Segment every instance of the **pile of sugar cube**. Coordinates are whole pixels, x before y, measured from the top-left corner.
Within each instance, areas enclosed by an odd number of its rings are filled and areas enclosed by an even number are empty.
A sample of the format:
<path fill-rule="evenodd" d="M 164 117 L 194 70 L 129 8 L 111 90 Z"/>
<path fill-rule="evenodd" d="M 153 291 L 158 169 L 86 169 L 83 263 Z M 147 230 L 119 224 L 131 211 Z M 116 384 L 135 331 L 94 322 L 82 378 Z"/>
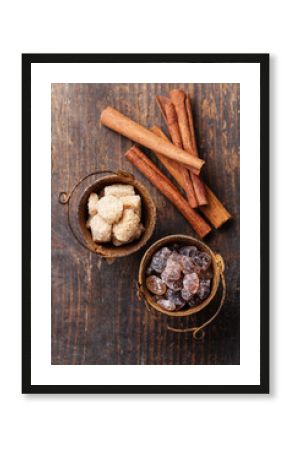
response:
<path fill-rule="evenodd" d="M 118 184 L 114 184 L 104 187 L 104 194 L 101 198 L 95 193 L 91 193 L 88 200 L 88 210 L 89 218 L 87 222 L 87 226 L 91 231 L 92 238 L 95 242 L 102 243 L 112 242 L 116 246 L 120 246 L 138 239 L 144 231 L 144 227 L 141 222 L 141 197 L 135 193 L 133 185 Z"/>

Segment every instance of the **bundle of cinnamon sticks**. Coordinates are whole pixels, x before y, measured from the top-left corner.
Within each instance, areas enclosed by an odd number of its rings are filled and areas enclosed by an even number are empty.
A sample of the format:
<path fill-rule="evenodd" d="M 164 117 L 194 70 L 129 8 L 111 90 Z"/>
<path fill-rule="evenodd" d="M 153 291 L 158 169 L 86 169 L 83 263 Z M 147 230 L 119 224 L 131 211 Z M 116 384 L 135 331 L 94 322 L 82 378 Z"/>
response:
<path fill-rule="evenodd" d="M 170 92 L 169 97 L 159 96 L 156 99 L 168 129 L 172 142 L 172 144 L 159 127 L 155 125 L 149 130 L 125 116 L 111 107 L 107 107 L 101 114 L 101 123 L 137 143 L 153 151 L 161 162 L 185 193 L 186 199 L 174 185 L 135 144 L 125 155 L 176 207 L 184 216 L 201 239 L 206 236 L 211 230 L 210 226 L 199 213 L 201 212 L 214 227 L 218 228 L 231 218 L 230 214 L 206 184 L 201 180 L 200 173 L 204 161 L 199 158 L 189 96 L 182 91 L 177 89 Z"/>

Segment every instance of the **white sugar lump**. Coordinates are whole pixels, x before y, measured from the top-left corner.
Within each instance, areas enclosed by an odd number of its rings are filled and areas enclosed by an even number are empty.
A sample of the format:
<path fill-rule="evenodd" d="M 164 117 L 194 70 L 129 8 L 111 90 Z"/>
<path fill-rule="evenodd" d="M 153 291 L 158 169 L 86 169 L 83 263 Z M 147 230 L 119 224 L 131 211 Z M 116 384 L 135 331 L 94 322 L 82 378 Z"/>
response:
<path fill-rule="evenodd" d="M 114 185 L 106 186 L 104 189 L 104 195 L 106 196 L 111 195 L 119 198 L 120 197 L 130 196 L 135 194 L 134 188 L 132 185 L 116 184 L 112 184 Z"/>
<path fill-rule="evenodd" d="M 130 195 L 128 196 L 120 197 L 120 199 L 123 203 L 124 208 L 132 208 L 136 214 L 140 217 L 141 215 L 141 197 L 138 195 Z"/>
<path fill-rule="evenodd" d="M 112 229 L 112 225 L 108 223 L 98 214 L 95 215 L 89 219 L 88 223 L 91 230 L 92 237 L 93 241 L 102 243 L 111 241 Z"/>
<path fill-rule="evenodd" d="M 113 225 L 113 236 L 114 240 L 119 241 L 123 243 L 127 243 L 134 237 L 137 232 L 138 226 L 140 222 L 139 216 L 135 213 L 133 209 L 125 209 L 122 218 L 119 223 Z"/>
<path fill-rule="evenodd" d="M 116 197 L 111 195 L 108 195 L 101 198 L 96 205 L 98 214 L 108 223 L 111 224 L 117 223 L 121 218 L 123 213 L 123 203 L 120 199 Z"/>
<path fill-rule="evenodd" d="M 140 222 L 137 227 L 136 231 L 132 237 L 128 242 L 123 242 L 115 238 L 113 234 L 112 241 L 115 246 L 120 246 L 126 244 L 124 243 L 129 243 L 134 241 L 135 240 L 139 239 L 141 235 L 144 231 L 144 227 Z"/>
<path fill-rule="evenodd" d="M 88 200 L 88 211 L 90 216 L 94 216 L 97 212 L 97 205 L 96 207 L 98 200 L 98 195 L 95 193 L 91 193 Z"/>

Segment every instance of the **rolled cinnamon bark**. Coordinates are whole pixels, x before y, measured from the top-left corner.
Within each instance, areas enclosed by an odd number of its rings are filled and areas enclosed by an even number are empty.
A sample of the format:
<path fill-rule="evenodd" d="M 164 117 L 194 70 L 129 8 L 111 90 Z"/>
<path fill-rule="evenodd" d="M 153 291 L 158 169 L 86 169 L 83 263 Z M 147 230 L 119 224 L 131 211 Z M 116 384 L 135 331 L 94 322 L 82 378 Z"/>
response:
<path fill-rule="evenodd" d="M 200 209 L 203 214 L 216 229 L 220 227 L 229 220 L 231 219 L 231 215 L 226 209 L 214 193 L 209 187 L 210 186 L 205 185 L 206 193 L 208 201 L 208 205 L 200 206 Z"/>
<path fill-rule="evenodd" d="M 169 180 L 146 155 L 144 155 L 138 147 L 134 146 L 125 153 L 125 157 L 142 173 L 161 193 L 167 197 L 182 214 L 186 219 L 201 239 L 204 237 L 211 231 L 211 228 L 199 214 L 189 206 L 188 202 L 184 199 L 176 187 Z"/>
<path fill-rule="evenodd" d="M 183 150 L 182 141 L 179 130 L 177 115 L 173 104 L 167 97 L 157 96 L 156 98 L 168 127 L 172 140 L 173 144 Z M 192 208 L 196 208 L 198 205 L 192 180 L 191 181 L 190 172 L 186 168 L 179 165 L 179 169 L 183 178 L 184 182 L 184 190 L 186 194 L 189 203 Z M 154 133 L 157 135 L 159 133 Z"/>
<path fill-rule="evenodd" d="M 189 126 L 189 122 L 185 105 L 186 94 L 183 91 L 178 89 L 173 89 L 175 90 L 170 91 L 169 95 L 172 102 L 175 108 L 178 119 L 178 123 L 182 140 L 183 148 L 192 155 L 193 153 L 193 146 Z"/>
<path fill-rule="evenodd" d="M 185 102 L 185 106 L 187 114 L 189 127 L 190 134 L 191 138 L 192 152 L 194 155 L 198 157 L 197 143 L 196 142 L 195 132 L 193 120 L 193 116 L 191 108 L 190 99 L 188 95 L 186 95 Z"/>
<path fill-rule="evenodd" d="M 180 169 L 180 165 L 176 162 L 169 159 L 163 156 L 163 155 L 158 154 L 156 155 L 159 160 L 177 182 L 182 189 L 184 190 L 184 182 Z M 151 131 L 155 134 L 168 141 L 169 140 L 168 138 L 158 126 L 154 125 L 151 127 Z"/>
<path fill-rule="evenodd" d="M 208 204 L 200 207 L 201 211 L 209 221 L 216 229 L 220 227 L 229 220 L 231 219 L 231 215 L 216 196 L 208 186 L 204 184 L 205 186 Z M 177 182 L 182 189 L 184 189 L 184 181 L 179 169 L 179 165 L 159 154 L 157 156 L 160 161 L 172 176 Z M 160 128 L 155 125 L 150 129 L 164 139 L 168 140 L 168 137 L 164 134 Z"/>
<path fill-rule="evenodd" d="M 189 153 L 194 156 L 198 157 L 198 153 L 195 136 L 193 120 L 189 96 L 185 94 L 185 92 L 179 89 L 175 89 L 170 92 L 170 98 L 175 108 L 178 120 L 178 124 L 182 141 L 183 148 Z M 191 175 L 192 181 L 194 188 L 195 193 L 199 206 L 207 204 L 207 200 L 206 193 L 203 181 L 199 177 L 192 173 Z M 172 141 L 174 141 L 171 134 Z"/>
<path fill-rule="evenodd" d="M 194 173 L 198 175 L 204 163 L 204 161 L 181 150 L 179 148 L 172 144 L 163 140 L 144 127 L 125 116 L 118 111 L 111 107 L 107 107 L 102 111 L 100 119 L 102 124 L 128 138 L 135 142 L 136 142 L 157 153 L 162 154 L 171 159 L 175 160 L 194 171 Z"/>
<path fill-rule="evenodd" d="M 205 206 L 208 202 L 207 193 L 205 185 L 201 178 L 192 172 L 191 171 L 191 176 L 196 196 L 197 197 L 199 206 Z M 198 158 L 198 152 L 196 140 L 193 120 L 193 116 L 191 108 L 190 99 L 188 95 L 186 95 L 185 102 L 185 106 L 188 119 L 189 128 L 190 136 L 191 136 L 192 154 Z"/>
<path fill-rule="evenodd" d="M 180 133 L 177 114 L 174 106 L 170 99 L 164 96 L 156 96 L 156 101 L 159 106 L 164 119 L 166 123 L 173 143 L 179 148 L 183 148 L 182 139 Z"/>

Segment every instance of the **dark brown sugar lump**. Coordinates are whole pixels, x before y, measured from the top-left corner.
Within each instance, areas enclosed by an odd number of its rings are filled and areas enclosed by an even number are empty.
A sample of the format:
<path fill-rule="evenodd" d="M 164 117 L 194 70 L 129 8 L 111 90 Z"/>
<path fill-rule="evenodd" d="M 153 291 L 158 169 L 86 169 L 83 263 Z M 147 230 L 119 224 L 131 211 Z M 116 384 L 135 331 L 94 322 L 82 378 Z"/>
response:
<path fill-rule="evenodd" d="M 177 244 L 159 249 L 152 257 L 146 269 L 146 286 L 148 290 L 153 296 L 154 301 L 162 308 L 167 311 L 177 311 L 191 307 L 197 306 L 203 302 L 209 295 L 211 291 L 212 275 L 212 261 L 210 255 L 194 246 L 184 246 Z"/>

